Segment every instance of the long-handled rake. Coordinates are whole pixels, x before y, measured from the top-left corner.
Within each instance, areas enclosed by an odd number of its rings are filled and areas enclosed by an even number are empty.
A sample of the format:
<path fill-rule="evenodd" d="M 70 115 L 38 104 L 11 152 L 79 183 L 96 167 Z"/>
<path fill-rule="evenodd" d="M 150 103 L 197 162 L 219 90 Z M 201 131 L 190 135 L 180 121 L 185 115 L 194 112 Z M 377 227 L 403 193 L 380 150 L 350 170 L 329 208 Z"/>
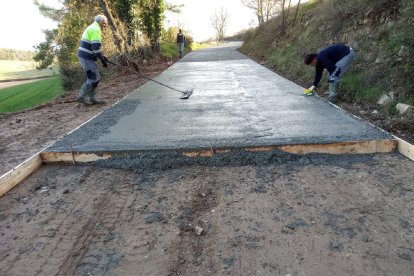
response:
<path fill-rule="evenodd" d="M 149 80 L 159 84 L 170 89 L 183 94 L 182 95 L 182 96 L 178 98 L 183 99 L 188 99 L 191 95 L 193 93 L 194 89 L 183 91 L 177 89 L 160 82 L 151 78 L 150 78 L 138 73 L 139 72 L 134 71 L 129 68 L 125 66 L 123 66 L 108 60 L 109 63 L 114 65 L 125 69 L 140 76 L 141 77 Z"/>

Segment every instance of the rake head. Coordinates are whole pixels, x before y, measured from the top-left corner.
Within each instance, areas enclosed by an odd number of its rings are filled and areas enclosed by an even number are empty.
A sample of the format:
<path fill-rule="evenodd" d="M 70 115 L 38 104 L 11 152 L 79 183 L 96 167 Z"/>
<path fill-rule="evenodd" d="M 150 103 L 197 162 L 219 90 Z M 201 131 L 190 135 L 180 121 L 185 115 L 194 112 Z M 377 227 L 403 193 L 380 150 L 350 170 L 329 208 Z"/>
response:
<path fill-rule="evenodd" d="M 185 92 L 181 92 L 184 94 L 179 98 L 182 99 L 188 99 L 190 97 L 194 90 L 192 88 L 191 90 L 186 90 Z"/>

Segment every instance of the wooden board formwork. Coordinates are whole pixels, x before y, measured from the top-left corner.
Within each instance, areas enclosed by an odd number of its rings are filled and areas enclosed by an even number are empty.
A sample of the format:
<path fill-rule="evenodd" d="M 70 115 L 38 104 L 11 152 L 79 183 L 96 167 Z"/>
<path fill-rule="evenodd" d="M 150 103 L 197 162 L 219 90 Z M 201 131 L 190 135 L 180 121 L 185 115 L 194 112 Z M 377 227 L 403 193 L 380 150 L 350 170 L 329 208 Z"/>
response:
<path fill-rule="evenodd" d="M 405 156 L 414 161 L 414 145 L 411 144 L 397 137 L 394 139 L 374 141 L 352 142 L 345 142 L 326 144 L 292 145 L 276 146 L 270 146 L 248 147 L 242 149 L 249 152 L 258 152 L 278 150 L 295 154 L 323 153 L 330 154 L 358 154 L 389 153 L 397 150 Z M 102 153 L 49 152 L 45 151 L 36 154 L 2 176 L 0 178 L 0 196 L 2 196 L 33 173 L 44 163 L 87 163 L 102 160 L 106 160 L 112 157 L 112 153 L 108 152 Z M 211 157 L 217 154 L 230 152 L 235 149 L 227 148 L 214 148 L 212 147 L 208 149 L 192 150 L 183 150 L 182 154 L 188 157 Z"/>
<path fill-rule="evenodd" d="M 40 152 L 25 161 L 10 171 L 6 173 L 0 177 L 0 197 L 6 193 L 25 179 L 38 169 L 42 164 L 42 160 L 40 154 Z"/>
<path fill-rule="evenodd" d="M 398 143 L 398 150 L 401 154 L 414 161 L 414 145 L 411 144 L 397 137 L 394 137 L 397 139 Z"/>
<path fill-rule="evenodd" d="M 330 154 L 360 154 L 385 153 L 394 152 L 397 147 L 397 140 L 380 140 L 379 141 L 347 142 L 324 144 L 282 145 L 284 146 L 266 146 L 239 148 L 215 148 L 187 150 L 180 150 L 184 156 L 191 157 L 211 157 L 217 154 L 224 153 L 228 153 L 234 150 L 244 150 L 250 152 L 258 152 L 278 150 L 294 154 L 323 153 Z M 112 157 L 111 152 L 95 153 L 61 152 L 43 152 L 41 155 L 44 163 L 52 163 L 56 162 L 71 163 L 85 163 L 108 159 Z M 137 154 L 141 153 L 137 150 Z"/>

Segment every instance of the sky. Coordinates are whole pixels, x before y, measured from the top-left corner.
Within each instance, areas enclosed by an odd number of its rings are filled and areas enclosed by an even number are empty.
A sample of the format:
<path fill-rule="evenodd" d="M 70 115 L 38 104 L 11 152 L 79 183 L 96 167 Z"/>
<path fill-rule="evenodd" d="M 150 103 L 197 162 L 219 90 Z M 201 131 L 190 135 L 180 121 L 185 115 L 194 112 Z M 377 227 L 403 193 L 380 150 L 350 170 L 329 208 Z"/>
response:
<path fill-rule="evenodd" d="M 253 10 L 248 8 L 242 4 L 241 0 L 168 0 L 166 1 L 172 4 L 184 4 L 180 14 L 167 14 L 166 26 L 181 26 L 185 30 L 189 31 L 195 41 L 203 41 L 215 37 L 215 32 L 211 24 L 210 18 L 222 7 L 225 10 L 227 10 L 228 20 L 226 35 L 232 35 L 242 30 L 256 25 L 257 21 Z"/>
<path fill-rule="evenodd" d="M 23 50 L 34 50 L 33 46 L 42 42 L 46 39 L 41 29 L 53 29 L 57 24 L 51 20 L 44 17 L 40 14 L 37 7 L 33 4 L 33 0 L 0 0 L 0 48 L 7 48 Z M 56 7 L 57 4 L 59 4 L 58 0 L 40 0 L 40 2 Z"/>
<path fill-rule="evenodd" d="M 215 37 L 215 33 L 210 21 L 210 17 L 218 10 L 222 7 L 227 10 L 228 16 L 228 22 L 226 35 L 231 35 L 243 29 L 246 29 L 256 24 L 255 18 L 253 10 L 249 9 L 242 4 L 240 0 L 165 0 L 172 4 L 184 4 L 181 14 L 177 15 L 168 13 L 167 18 L 165 23 L 166 27 L 171 26 L 182 26 L 184 30 L 189 31 L 195 41 L 202 41 Z M 38 44 L 44 41 L 45 37 L 42 30 L 55 28 L 57 23 L 42 16 L 39 12 L 37 7 L 33 4 L 33 0 L 0 0 L 0 48 L 7 48 L 23 50 L 34 50 L 33 46 Z M 40 0 L 40 2 L 50 6 L 57 7 L 60 5 L 58 0 Z"/>

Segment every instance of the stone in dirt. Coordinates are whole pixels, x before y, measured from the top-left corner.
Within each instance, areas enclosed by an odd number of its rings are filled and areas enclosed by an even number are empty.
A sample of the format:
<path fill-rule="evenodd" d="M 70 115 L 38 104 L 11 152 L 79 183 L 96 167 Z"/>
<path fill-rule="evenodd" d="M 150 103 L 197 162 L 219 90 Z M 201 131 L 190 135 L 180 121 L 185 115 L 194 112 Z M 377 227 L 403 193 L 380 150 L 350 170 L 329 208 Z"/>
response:
<path fill-rule="evenodd" d="M 203 228 L 199 226 L 195 226 L 194 230 L 197 235 L 199 236 L 203 233 L 204 229 Z"/>

